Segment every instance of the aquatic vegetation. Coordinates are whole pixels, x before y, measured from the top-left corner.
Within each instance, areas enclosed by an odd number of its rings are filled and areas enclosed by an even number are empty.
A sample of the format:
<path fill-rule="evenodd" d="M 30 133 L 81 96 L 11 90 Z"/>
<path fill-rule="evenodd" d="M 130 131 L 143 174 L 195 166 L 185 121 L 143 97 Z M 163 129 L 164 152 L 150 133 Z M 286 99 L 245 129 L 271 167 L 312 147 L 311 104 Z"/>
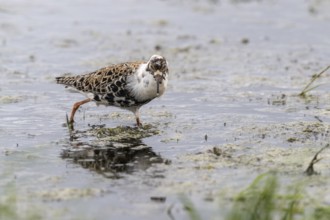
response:
<path fill-rule="evenodd" d="M 198 212 L 196 208 L 190 199 L 184 195 L 181 195 L 180 197 L 181 201 L 183 204 L 184 208 L 188 214 L 191 220 L 200 220 L 202 219 L 199 212 Z"/>
<path fill-rule="evenodd" d="M 74 126 L 73 123 L 69 122 L 68 114 L 66 114 L 66 126 L 67 126 L 69 130 L 70 136 L 72 136 L 72 131 L 74 130 Z"/>
<path fill-rule="evenodd" d="M 15 183 L 12 182 L 7 184 L 4 186 L 5 192 L 0 195 L 0 219 L 7 219 L 5 220 L 16 219 L 35 220 L 42 219 L 39 209 L 37 208 L 33 205 L 32 204 L 22 208 L 20 203 L 20 199 Z"/>
<path fill-rule="evenodd" d="M 330 144 L 327 144 L 327 145 L 319 150 L 314 156 L 305 172 L 306 174 L 310 176 L 311 175 L 320 174 L 314 170 L 314 165 L 322 159 L 317 157 L 321 152 L 327 148 L 329 148 L 330 146 Z"/>
<path fill-rule="evenodd" d="M 160 131 L 155 127 L 149 124 L 145 124 L 140 127 L 119 126 L 114 128 L 98 128 L 90 130 L 90 132 L 100 139 L 110 141 L 120 142 L 140 139 L 160 134 Z"/>
<path fill-rule="evenodd" d="M 13 184 L 11 184 L 6 186 L 6 194 L 2 195 L 0 198 L 0 219 L 13 219 L 17 218 L 16 205 L 17 200 L 16 195 L 16 190 Z"/>
<path fill-rule="evenodd" d="M 273 173 L 267 173 L 257 176 L 249 186 L 235 197 L 232 208 L 227 216 L 220 214 L 218 216 L 214 216 L 215 219 L 238 220 L 265 220 L 280 219 L 284 220 L 305 219 L 329 219 L 330 215 L 330 209 L 327 207 L 312 205 L 308 211 L 304 209 L 303 199 L 305 199 L 303 191 L 302 185 L 298 184 L 293 184 L 285 189 L 279 183 L 277 175 Z M 201 214 L 191 201 L 190 199 L 185 196 L 180 196 L 182 202 L 186 212 L 192 220 L 198 220 L 202 219 Z"/>
<path fill-rule="evenodd" d="M 275 208 L 275 203 L 274 199 L 276 190 L 278 186 L 277 179 L 272 175 L 265 179 L 265 175 L 260 175 L 262 176 L 258 176 L 248 188 L 240 193 L 236 199 L 234 206 L 228 218 L 234 220 L 239 219 L 271 219 L 272 212 Z"/>
<path fill-rule="evenodd" d="M 240 193 L 235 200 L 234 205 L 227 219 L 232 220 L 238 220 L 242 219 L 257 220 L 257 219 L 268 220 L 273 219 L 275 215 L 282 216 L 281 220 L 282 219 L 292 219 L 295 215 L 299 214 L 299 200 L 301 196 L 297 189 L 293 192 L 288 192 L 288 194 L 281 196 L 278 194 L 279 188 L 279 184 L 276 175 L 270 173 L 266 173 L 261 175 L 256 178 L 248 188 Z"/>
<path fill-rule="evenodd" d="M 313 75 L 310 81 L 299 94 L 299 96 L 305 98 L 308 92 L 318 87 L 320 85 L 312 86 L 312 85 L 317 79 L 321 78 L 322 74 L 326 72 L 329 68 L 330 70 L 330 66 L 328 66 L 320 72 L 316 74 Z"/>

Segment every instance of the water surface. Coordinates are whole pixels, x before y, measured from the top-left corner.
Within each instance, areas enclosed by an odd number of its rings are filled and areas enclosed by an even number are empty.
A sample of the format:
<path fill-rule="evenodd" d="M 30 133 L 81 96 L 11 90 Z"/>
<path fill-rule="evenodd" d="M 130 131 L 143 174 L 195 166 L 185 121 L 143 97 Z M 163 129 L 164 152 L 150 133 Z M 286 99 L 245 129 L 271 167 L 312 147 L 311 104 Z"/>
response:
<path fill-rule="evenodd" d="M 307 188 L 307 192 L 321 203 L 329 203 L 329 152 L 324 152 L 317 168 L 322 174 L 317 181 L 302 175 L 313 155 L 328 142 L 329 115 L 329 74 L 325 74 L 319 82 L 321 86 L 311 92 L 312 97 L 304 99 L 297 96 L 313 74 L 328 66 L 330 53 L 329 3 L 325 1 L 171 1 L 130 0 L 93 2 L 82 0 L 53 2 L 36 0 L 31 2 L 17 1 L 0 1 L 0 148 L 1 198 L 9 211 L 8 218 L 81 219 L 119 218 L 124 219 L 169 219 L 171 215 L 178 219 L 188 219 L 178 195 L 186 193 L 199 208 L 206 219 L 220 212 L 223 218 L 230 208 L 227 198 L 232 198 L 259 174 L 271 170 L 278 170 L 282 182 L 313 181 L 314 187 Z M 148 127 L 147 134 L 137 130 L 136 137 L 113 139 L 97 135 L 97 129 L 134 128 L 134 114 L 116 108 L 97 106 L 92 103 L 84 105 L 76 115 L 75 131 L 71 134 L 65 125 L 65 116 L 70 110 L 74 102 L 82 100 L 84 96 L 66 91 L 62 86 L 55 84 L 54 78 L 65 73 L 79 74 L 86 73 L 110 64 L 131 60 L 147 59 L 154 53 L 164 55 L 170 63 L 170 81 L 168 90 L 162 98 L 153 101 L 141 109 L 141 119 Z M 220 148 L 224 154 L 217 156 L 208 151 L 214 147 Z"/>

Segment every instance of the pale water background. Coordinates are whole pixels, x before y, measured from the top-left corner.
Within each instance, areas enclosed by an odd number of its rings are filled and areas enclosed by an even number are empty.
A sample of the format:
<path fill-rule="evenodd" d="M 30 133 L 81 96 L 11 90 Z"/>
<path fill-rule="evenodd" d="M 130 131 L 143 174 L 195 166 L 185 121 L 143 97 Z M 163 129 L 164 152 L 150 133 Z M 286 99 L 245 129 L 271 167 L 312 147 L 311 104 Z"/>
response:
<path fill-rule="evenodd" d="M 310 180 L 303 173 L 313 155 L 323 146 L 329 142 L 330 100 L 329 89 L 330 73 L 325 74 L 319 82 L 320 86 L 312 92 L 312 97 L 306 100 L 297 96 L 313 75 L 330 64 L 330 3 L 326 1 L 275 0 L 255 1 L 176 1 L 172 0 L 156 1 L 147 0 L 99 1 L 76 0 L 68 1 L 15 0 L 0 2 L 0 196 L 2 203 L 17 211 L 12 218 L 78 219 L 170 219 L 169 210 L 176 219 L 188 219 L 178 195 L 184 194 L 191 198 L 206 219 L 215 216 L 225 216 L 231 206 L 230 199 L 250 183 L 257 175 L 270 170 L 277 170 L 283 183 L 311 181 L 307 192 L 322 204 L 330 204 L 329 152 L 324 152 L 322 161 L 317 168 L 323 175 Z M 76 116 L 76 132 L 73 141 L 65 125 L 65 114 L 70 111 L 73 103 L 84 98 L 80 94 L 70 93 L 61 86 L 55 84 L 54 78 L 68 72 L 75 74 L 86 73 L 110 64 L 125 61 L 147 59 L 154 53 L 163 55 L 168 59 L 170 66 L 170 80 L 168 90 L 162 98 L 153 101 L 141 109 L 141 117 L 143 122 L 155 128 L 160 134 L 120 142 L 100 140 L 90 132 L 93 126 L 104 125 L 112 129 L 120 125 L 134 127 L 134 114 L 116 108 L 97 106 L 92 103 L 83 106 Z M 132 161 L 126 166 L 114 163 L 115 171 L 108 173 L 96 168 L 93 158 L 95 147 L 106 154 L 130 154 Z M 207 151 L 216 146 L 224 152 L 222 156 L 217 157 Z M 134 149 L 118 153 L 116 149 L 121 147 Z M 7 202 L 14 193 L 16 202 Z M 78 153 L 79 163 L 71 158 Z M 166 199 L 157 202 L 153 197 Z"/>

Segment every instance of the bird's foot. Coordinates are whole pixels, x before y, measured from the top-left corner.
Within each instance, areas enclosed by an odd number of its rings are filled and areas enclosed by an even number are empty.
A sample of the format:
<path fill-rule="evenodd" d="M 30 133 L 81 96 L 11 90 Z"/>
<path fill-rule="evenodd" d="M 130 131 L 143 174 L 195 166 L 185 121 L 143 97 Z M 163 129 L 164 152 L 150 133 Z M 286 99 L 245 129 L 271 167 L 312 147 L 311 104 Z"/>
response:
<path fill-rule="evenodd" d="M 68 129 L 70 130 L 68 131 L 73 131 L 74 129 L 74 120 L 70 119 L 70 121 L 67 114 L 66 116 L 66 120 Z"/>
<path fill-rule="evenodd" d="M 139 117 L 136 117 L 136 124 L 138 128 L 141 128 L 142 126 L 142 124 Z"/>

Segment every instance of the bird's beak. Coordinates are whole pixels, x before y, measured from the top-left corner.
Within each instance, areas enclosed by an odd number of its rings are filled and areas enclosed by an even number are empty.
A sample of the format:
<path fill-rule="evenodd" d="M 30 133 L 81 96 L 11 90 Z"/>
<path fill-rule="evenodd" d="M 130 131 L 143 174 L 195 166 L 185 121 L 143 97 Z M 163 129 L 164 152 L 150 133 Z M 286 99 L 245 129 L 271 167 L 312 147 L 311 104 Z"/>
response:
<path fill-rule="evenodd" d="M 159 85 L 162 83 L 163 77 L 162 73 L 159 71 L 157 71 L 154 73 L 154 77 L 156 81 L 157 85 L 157 95 L 159 95 Z"/>
<path fill-rule="evenodd" d="M 160 62 L 159 60 L 155 62 L 154 65 L 156 69 L 159 69 L 161 66 L 161 60 Z"/>

